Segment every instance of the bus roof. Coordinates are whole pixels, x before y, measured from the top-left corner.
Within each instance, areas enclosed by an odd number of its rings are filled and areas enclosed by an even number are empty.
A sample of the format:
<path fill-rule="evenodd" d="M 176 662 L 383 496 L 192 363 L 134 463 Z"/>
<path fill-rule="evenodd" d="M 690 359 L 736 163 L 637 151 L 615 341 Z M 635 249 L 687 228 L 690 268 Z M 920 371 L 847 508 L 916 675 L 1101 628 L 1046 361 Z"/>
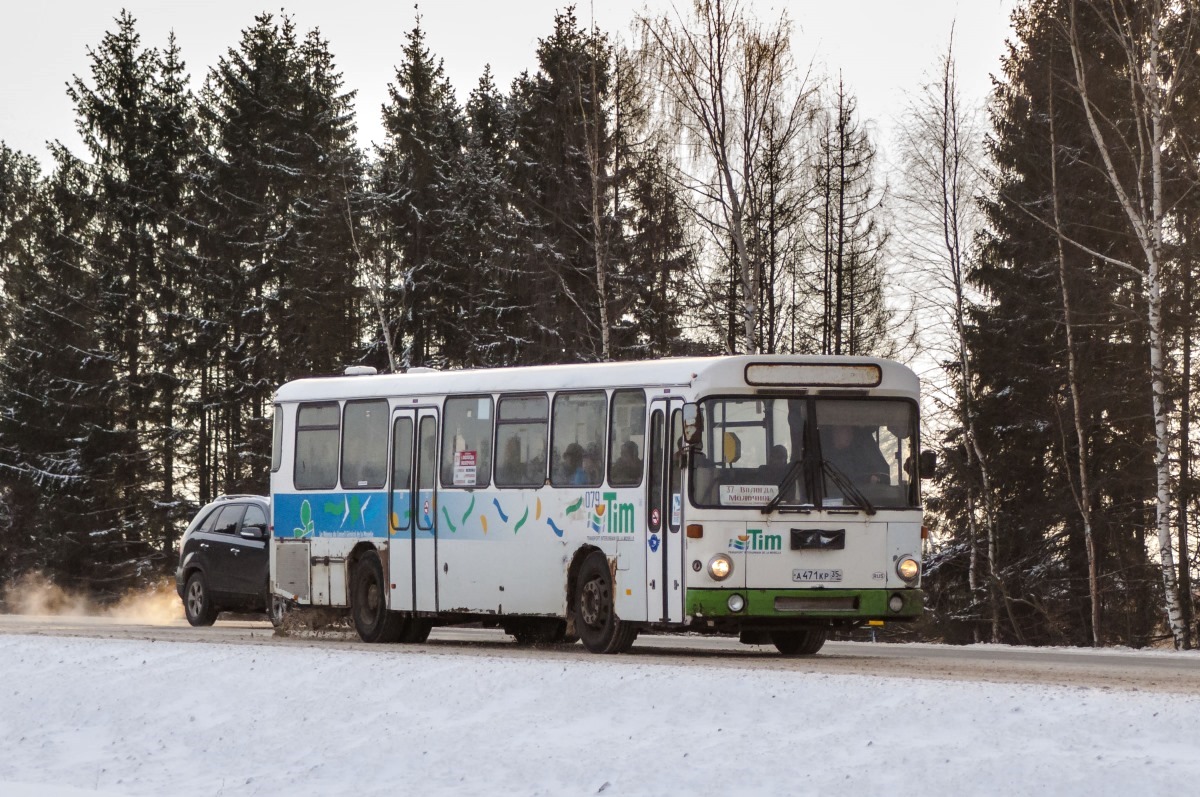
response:
<path fill-rule="evenodd" d="M 504 393 L 632 387 L 662 388 L 687 387 L 698 393 L 776 391 L 794 388 L 822 387 L 834 389 L 859 386 L 826 381 L 792 381 L 809 373 L 818 378 L 833 371 L 878 366 L 878 386 L 868 385 L 875 394 L 917 397 L 918 379 L 912 371 L 900 363 L 876 358 L 786 355 L 731 355 L 603 363 L 531 366 L 441 371 L 423 369 L 401 374 L 314 377 L 293 380 L 280 387 L 274 400 L 281 402 L 348 399 L 370 397 L 441 395 L 459 393 Z M 790 381 L 746 384 L 749 373 L 769 373 L 773 371 Z M 751 372 L 753 366 L 766 367 Z"/>

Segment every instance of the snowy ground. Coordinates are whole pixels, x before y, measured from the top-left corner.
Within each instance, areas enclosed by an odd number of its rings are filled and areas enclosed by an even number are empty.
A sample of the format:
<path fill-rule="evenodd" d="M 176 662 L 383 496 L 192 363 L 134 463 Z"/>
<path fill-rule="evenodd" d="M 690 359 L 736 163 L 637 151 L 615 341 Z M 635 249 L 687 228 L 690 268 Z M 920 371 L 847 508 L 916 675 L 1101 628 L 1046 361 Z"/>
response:
<path fill-rule="evenodd" d="M 887 793 L 1076 795 L 1185 794 L 1200 783 L 1200 698 L 1183 695 L 727 669 L 583 655 L 567 662 L 379 647 L 343 649 L 56 638 L 0 635 L 0 793 L 3 797 L 160 794 L 195 795 L 487 794 L 550 795 L 874 795 Z"/>

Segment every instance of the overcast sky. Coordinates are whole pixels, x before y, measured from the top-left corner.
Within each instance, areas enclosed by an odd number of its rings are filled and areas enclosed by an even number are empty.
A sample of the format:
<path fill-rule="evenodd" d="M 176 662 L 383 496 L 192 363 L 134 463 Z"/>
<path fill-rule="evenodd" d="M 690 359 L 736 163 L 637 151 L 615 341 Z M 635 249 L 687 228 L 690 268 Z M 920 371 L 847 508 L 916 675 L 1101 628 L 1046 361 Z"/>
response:
<path fill-rule="evenodd" d="M 404 33 L 413 27 L 416 12 L 411 2 L 363 2 L 359 0 L 277 0 L 253 4 L 239 0 L 27 0 L 5 4 L 0 23 L 0 141 L 46 162 L 46 141 L 59 140 L 78 153 L 80 145 L 74 129 L 74 112 L 64 87 L 74 74 L 90 79 L 86 50 L 98 44 L 122 7 L 134 14 L 144 45 L 161 47 L 174 29 L 196 89 L 219 56 L 234 46 L 258 10 L 287 11 L 302 32 L 319 27 L 344 75 L 347 89 L 356 89 L 360 139 L 364 145 L 382 140 L 379 110 L 400 57 Z M 875 123 L 884 137 L 905 106 L 905 92 L 915 92 L 946 46 L 953 22 L 962 88 L 979 99 L 989 90 L 989 75 L 997 71 L 1015 0 L 797 0 L 784 3 L 743 0 L 760 18 L 774 19 L 784 7 L 793 21 L 796 60 L 827 74 L 841 74 L 859 100 L 859 114 Z M 420 9 L 430 51 L 443 59 L 449 78 L 463 100 L 488 63 L 502 89 L 524 69 L 535 70 L 537 40 L 551 32 L 555 10 L 567 5 L 565 0 L 426 0 Z M 609 0 L 576 5 L 582 23 L 593 17 L 601 28 L 628 41 L 633 15 L 647 6 L 652 14 L 671 10 L 671 0 Z M 683 9 L 689 0 L 675 0 Z"/>

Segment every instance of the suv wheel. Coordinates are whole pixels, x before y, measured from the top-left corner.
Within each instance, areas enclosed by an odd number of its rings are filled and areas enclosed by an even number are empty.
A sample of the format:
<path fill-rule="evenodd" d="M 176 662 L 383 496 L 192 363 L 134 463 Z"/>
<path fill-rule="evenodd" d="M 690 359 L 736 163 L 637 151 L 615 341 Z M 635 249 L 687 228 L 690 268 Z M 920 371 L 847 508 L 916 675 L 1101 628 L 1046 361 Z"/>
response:
<path fill-rule="evenodd" d="M 215 622 L 218 612 L 213 604 L 202 573 L 198 571 L 191 574 L 185 587 L 184 598 L 185 617 L 192 626 L 210 626 Z"/>
<path fill-rule="evenodd" d="M 268 613 L 273 627 L 280 628 L 283 624 L 286 616 L 290 607 L 287 600 L 273 594 L 269 599 Z"/>

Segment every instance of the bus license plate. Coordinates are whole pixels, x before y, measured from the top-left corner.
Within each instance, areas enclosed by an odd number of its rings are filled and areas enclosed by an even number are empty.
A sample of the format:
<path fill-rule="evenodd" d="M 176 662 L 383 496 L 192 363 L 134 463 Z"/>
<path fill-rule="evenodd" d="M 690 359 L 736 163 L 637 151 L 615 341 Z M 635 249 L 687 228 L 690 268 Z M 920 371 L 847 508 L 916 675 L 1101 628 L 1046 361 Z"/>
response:
<path fill-rule="evenodd" d="M 792 575 L 793 582 L 838 582 L 842 581 L 843 575 L 843 571 L 839 569 L 794 569 Z"/>

